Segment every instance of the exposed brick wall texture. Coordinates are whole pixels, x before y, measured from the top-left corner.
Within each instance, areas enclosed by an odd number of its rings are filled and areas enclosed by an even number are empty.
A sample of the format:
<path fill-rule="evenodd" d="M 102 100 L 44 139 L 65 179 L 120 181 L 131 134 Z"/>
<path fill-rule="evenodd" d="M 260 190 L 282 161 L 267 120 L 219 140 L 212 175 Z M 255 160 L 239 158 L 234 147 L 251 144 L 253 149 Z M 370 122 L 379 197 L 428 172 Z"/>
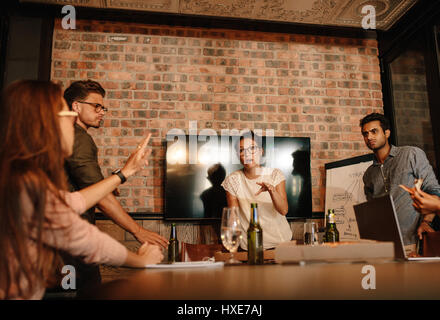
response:
<path fill-rule="evenodd" d="M 426 74 L 424 56 L 423 52 L 413 51 L 408 51 L 391 63 L 393 93 L 397 140 L 398 144 L 402 146 L 407 145 L 417 146 L 425 151 L 431 164 L 435 167 L 435 153 L 432 130 L 427 88 L 426 87 Z"/>
<path fill-rule="evenodd" d="M 115 168 L 122 166 L 127 156 L 148 131 L 153 133 L 153 153 L 148 167 L 120 188 L 122 205 L 131 212 L 162 212 L 164 204 L 163 178 L 165 149 L 164 144 L 167 131 L 173 128 L 188 130 L 189 121 L 196 120 L 199 129 L 212 128 L 218 132 L 222 129 L 274 129 L 277 136 L 299 136 L 311 138 L 311 154 L 313 205 L 313 211 L 323 211 L 325 195 L 325 163 L 367 153 L 358 125 L 359 119 L 368 113 L 383 110 L 377 43 L 375 40 L 229 30 L 146 25 L 140 24 L 77 20 L 77 30 L 63 30 L 57 19 L 53 37 L 51 78 L 65 87 L 75 80 L 90 79 L 99 81 L 107 91 L 105 102 L 110 108 L 102 127 L 97 130 L 89 129 L 99 149 L 99 160 L 105 176 Z"/>

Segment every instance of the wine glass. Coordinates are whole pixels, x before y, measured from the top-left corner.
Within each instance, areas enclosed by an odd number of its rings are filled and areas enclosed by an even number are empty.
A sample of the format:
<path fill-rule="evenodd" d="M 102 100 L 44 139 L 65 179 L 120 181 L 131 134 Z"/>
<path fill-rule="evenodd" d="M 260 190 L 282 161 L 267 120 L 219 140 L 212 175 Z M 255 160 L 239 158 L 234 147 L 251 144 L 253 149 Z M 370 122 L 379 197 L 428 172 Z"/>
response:
<path fill-rule="evenodd" d="M 228 261 L 225 262 L 228 264 L 238 264 L 242 262 L 234 258 L 234 254 L 237 250 L 242 236 L 242 232 L 240 223 L 239 218 L 239 212 L 238 207 L 223 207 L 221 226 L 221 239 L 224 246 L 232 255 Z"/>

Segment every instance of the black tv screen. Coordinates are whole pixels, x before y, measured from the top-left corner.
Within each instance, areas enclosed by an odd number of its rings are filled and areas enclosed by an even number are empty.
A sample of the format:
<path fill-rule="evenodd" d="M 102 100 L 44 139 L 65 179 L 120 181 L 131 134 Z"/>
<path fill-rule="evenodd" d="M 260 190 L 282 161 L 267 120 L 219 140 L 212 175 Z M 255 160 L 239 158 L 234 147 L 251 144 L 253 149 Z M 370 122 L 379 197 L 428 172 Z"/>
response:
<path fill-rule="evenodd" d="M 223 207 L 227 206 L 225 190 L 220 186 L 225 177 L 234 171 L 242 168 L 236 149 L 239 139 L 238 135 L 201 135 L 167 134 L 165 192 L 165 219 L 179 220 L 202 219 L 220 219 Z M 281 169 L 286 179 L 286 191 L 288 199 L 289 210 L 287 215 L 287 219 L 300 218 L 308 218 L 312 216 L 311 178 L 310 169 L 310 138 L 304 137 L 283 137 L 263 136 L 261 141 L 264 149 L 263 166 Z"/>

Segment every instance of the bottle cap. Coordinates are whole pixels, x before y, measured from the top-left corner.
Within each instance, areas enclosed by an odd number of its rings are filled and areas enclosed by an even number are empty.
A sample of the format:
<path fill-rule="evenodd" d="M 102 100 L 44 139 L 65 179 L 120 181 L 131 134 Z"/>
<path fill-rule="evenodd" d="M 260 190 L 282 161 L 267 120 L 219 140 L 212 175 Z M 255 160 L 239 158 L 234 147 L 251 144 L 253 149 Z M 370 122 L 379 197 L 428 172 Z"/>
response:
<path fill-rule="evenodd" d="M 251 203 L 251 208 L 257 208 L 258 207 L 257 203 Z"/>

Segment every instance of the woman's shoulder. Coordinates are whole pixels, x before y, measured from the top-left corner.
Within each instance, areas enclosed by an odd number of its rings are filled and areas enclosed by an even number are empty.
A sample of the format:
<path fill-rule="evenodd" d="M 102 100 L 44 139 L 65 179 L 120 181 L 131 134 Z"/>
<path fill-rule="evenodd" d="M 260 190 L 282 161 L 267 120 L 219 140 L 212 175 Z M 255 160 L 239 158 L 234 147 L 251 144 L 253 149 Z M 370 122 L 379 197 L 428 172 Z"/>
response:
<path fill-rule="evenodd" d="M 241 176 L 241 170 L 237 170 L 229 174 L 225 179 L 222 184 L 223 188 L 227 191 L 236 196 L 241 184 L 241 179 L 240 174 Z"/>
<path fill-rule="evenodd" d="M 242 170 L 240 169 L 235 171 L 234 171 L 228 175 L 227 175 L 226 179 L 237 179 L 242 176 Z"/>
<path fill-rule="evenodd" d="M 279 174 L 283 175 L 283 173 L 280 169 L 276 168 L 271 168 L 272 172 L 272 174 Z"/>
<path fill-rule="evenodd" d="M 263 175 L 275 176 L 279 175 L 283 175 L 282 171 L 281 170 L 277 168 L 267 167 L 263 167 Z"/>
<path fill-rule="evenodd" d="M 276 168 L 268 168 L 267 175 L 271 177 L 272 183 L 277 184 L 283 180 L 285 180 L 285 177 L 283 173 L 280 169 Z"/>

